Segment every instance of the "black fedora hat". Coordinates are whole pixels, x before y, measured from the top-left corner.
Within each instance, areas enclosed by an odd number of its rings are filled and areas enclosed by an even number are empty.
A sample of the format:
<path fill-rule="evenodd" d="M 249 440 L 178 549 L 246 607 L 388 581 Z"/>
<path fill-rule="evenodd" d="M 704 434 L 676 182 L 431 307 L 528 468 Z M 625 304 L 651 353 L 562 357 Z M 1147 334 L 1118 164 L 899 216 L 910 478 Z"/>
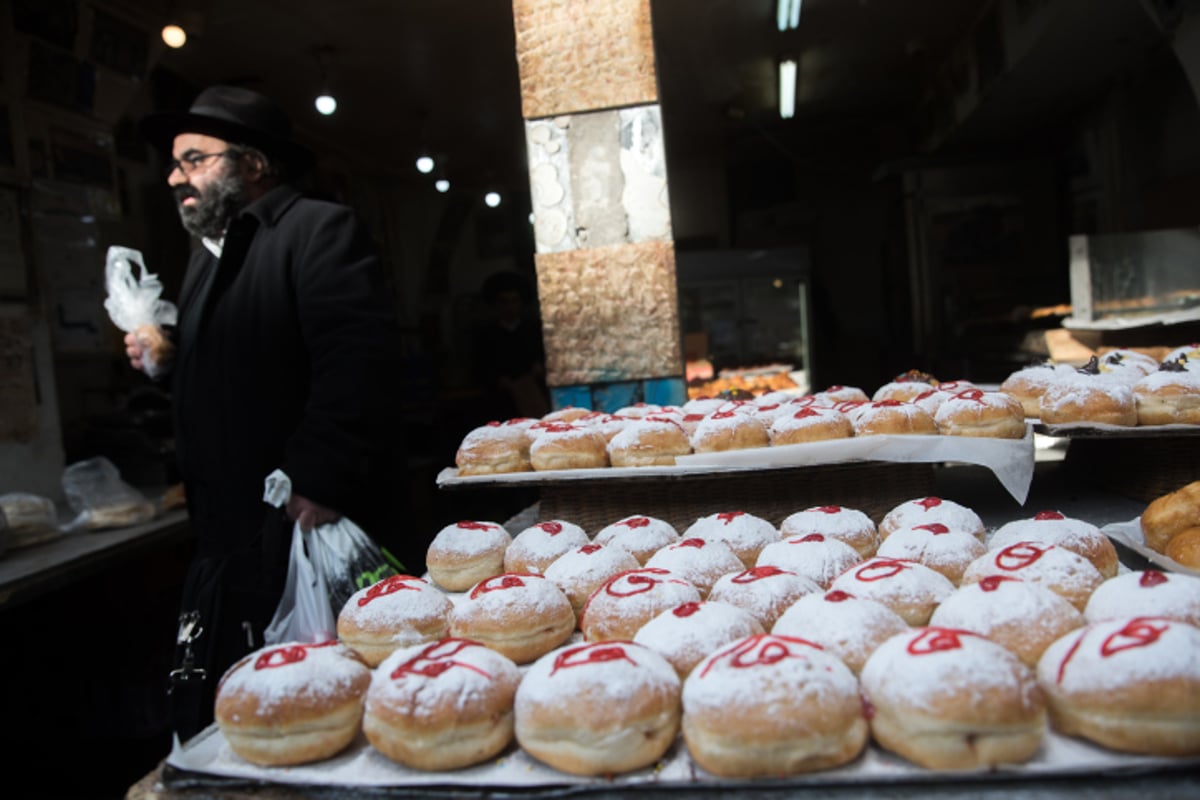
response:
<path fill-rule="evenodd" d="M 168 112 L 151 114 L 141 120 L 140 131 L 153 146 L 170 155 L 175 136 L 181 133 L 196 133 L 214 136 L 235 143 L 247 144 L 258 148 L 268 155 L 283 159 L 293 170 L 305 168 L 311 164 L 313 156 L 309 150 L 293 140 L 290 120 L 282 108 L 269 98 L 249 89 L 231 86 L 212 86 L 201 91 L 186 112 Z"/>

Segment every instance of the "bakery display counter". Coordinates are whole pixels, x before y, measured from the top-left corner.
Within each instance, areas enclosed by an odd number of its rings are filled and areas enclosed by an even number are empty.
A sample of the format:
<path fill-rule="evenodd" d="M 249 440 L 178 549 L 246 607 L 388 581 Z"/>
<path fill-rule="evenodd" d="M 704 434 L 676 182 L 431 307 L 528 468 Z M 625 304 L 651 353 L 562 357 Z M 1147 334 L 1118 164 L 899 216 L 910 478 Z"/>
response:
<path fill-rule="evenodd" d="M 27 600 L 101 570 L 148 548 L 185 539 L 189 534 L 186 510 L 171 510 L 150 521 L 127 527 L 96 530 L 81 529 L 60 535 L 49 541 L 9 551 L 0 561 L 0 611 L 15 606 Z"/>
<path fill-rule="evenodd" d="M 682 456 L 671 466 L 560 470 L 462 477 L 455 468 L 444 469 L 436 479 L 441 489 L 463 489 L 472 487 L 537 486 L 544 517 L 570 519 L 592 531 L 635 512 L 656 516 L 683 530 L 698 517 L 738 508 L 778 524 L 790 513 L 812 505 L 835 504 L 862 510 L 877 521 L 899 502 L 934 492 L 934 465 L 949 463 L 982 466 L 1019 505 L 1028 495 L 1034 468 L 1034 436 L 1031 428 L 1023 439 L 995 439 L 929 435 L 875 435 L 836 440 Z"/>

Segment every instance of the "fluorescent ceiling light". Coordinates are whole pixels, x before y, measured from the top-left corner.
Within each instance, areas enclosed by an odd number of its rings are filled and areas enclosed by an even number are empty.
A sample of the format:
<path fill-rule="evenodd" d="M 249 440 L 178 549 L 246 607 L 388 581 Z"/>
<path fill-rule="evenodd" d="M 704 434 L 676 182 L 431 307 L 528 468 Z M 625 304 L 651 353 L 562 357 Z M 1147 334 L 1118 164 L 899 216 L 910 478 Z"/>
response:
<path fill-rule="evenodd" d="M 317 111 L 323 115 L 331 115 L 337 110 L 337 101 L 331 94 L 322 94 L 315 98 L 315 106 Z"/>
<path fill-rule="evenodd" d="M 779 111 L 781 118 L 788 119 L 794 117 L 795 105 L 797 68 L 797 62 L 789 59 L 780 62 L 779 69 Z"/>
<path fill-rule="evenodd" d="M 797 29 L 802 5 L 802 0 L 777 0 L 777 27 L 780 32 L 790 29 Z"/>
<path fill-rule="evenodd" d="M 187 39 L 186 31 L 179 25 L 171 22 L 162 28 L 161 35 L 163 42 L 169 47 L 175 49 L 183 47 Z"/>
<path fill-rule="evenodd" d="M 499 206 L 501 202 L 501 197 L 499 193 L 494 191 L 488 191 L 485 196 L 485 202 L 487 206 L 494 208 Z"/>
<path fill-rule="evenodd" d="M 435 189 L 440 193 L 445 193 L 449 191 L 450 185 L 449 180 L 445 179 L 438 179 L 435 183 Z"/>
<path fill-rule="evenodd" d="M 426 174 L 431 173 L 435 166 L 433 158 L 426 155 L 422 155 L 416 159 L 416 167 L 419 172 Z"/>

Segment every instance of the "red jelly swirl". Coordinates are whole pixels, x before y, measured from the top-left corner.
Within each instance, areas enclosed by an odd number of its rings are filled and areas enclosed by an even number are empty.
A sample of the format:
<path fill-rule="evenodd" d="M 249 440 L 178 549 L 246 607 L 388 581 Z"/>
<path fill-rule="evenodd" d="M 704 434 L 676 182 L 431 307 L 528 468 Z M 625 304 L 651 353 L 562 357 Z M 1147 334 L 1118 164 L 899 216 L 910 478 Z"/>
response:
<path fill-rule="evenodd" d="M 871 582 L 888 579 L 900 574 L 911 567 L 911 563 L 898 559 L 889 559 L 883 558 L 874 560 L 855 571 L 855 579 L 864 582 Z"/>
<path fill-rule="evenodd" d="M 650 526 L 651 522 L 649 518 L 642 516 L 637 517 L 632 517 L 622 521 L 618 524 L 634 529 Z"/>
<path fill-rule="evenodd" d="M 417 675 L 429 678 L 435 678 L 457 667 L 468 669 L 490 680 L 492 676 L 487 672 L 474 665 L 454 659 L 465 649 L 471 647 L 481 647 L 480 643 L 460 638 L 446 638 L 427 646 L 416 655 L 398 666 L 389 676 L 395 681 L 407 675 Z"/>
<path fill-rule="evenodd" d="M 907 651 L 913 656 L 927 655 L 932 653 L 957 649 L 962 647 L 961 637 L 978 635 L 968 631 L 956 629 L 930 627 L 925 629 L 907 645 Z"/>
<path fill-rule="evenodd" d="M 260 654 L 253 665 L 255 670 L 280 667 L 306 660 L 308 650 L 318 648 L 331 646 L 337 644 L 337 640 L 329 640 L 324 642 L 311 644 L 293 644 L 270 649 Z"/>
<path fill-rule="evenodd" d="M 711 419 L 721 420 L 734 418 L 737 414 L 733 411 L 724 411 L 720 412 L 715 412 L 710 415 Z"/>
<path fill-rule="evenodd" d="M 623 660 L 628 662 L 634 666 L 639 666 L 630 656 L 623 645 L 609 642 L 602 642 L 583 645 L 562 651 L 554 660 L 550 674 L 551 677 L 560 670 L 579 666 Z"/>
<path fill-rule="evenodd" d="M 357 600 L 357 606 L 363 607 L 375 599 L 392 594 L 398 591 L 405 590 L 420 591 L 417 586 L 407 585 L 411 582 L 425 583 L 421 579 L 407 575 L 393 575 L 371 586 L 363 596 Z"/>
<path fill-rule="evenodd" d="M 940 535 L 949 533 L 950 529 L 946 525 L 939 523 L 929 523 L 920 525 L 914 526 L 915 529 L 924 530 L 929 532 L 934 535 Z"/>
<path fill-rule="evenodd" d="M 1119 652 L 1130 649 L 1149 646 L 1156 642 L 1170 627 L 1165 620 L 1161 620 L 1159 625 L 1152 624 L 1152 618 L 1137 617 L 1131 620 L 1122 628 L 1106 638 L 1101 647 L 1100 651 L 1101 657 L 1110 657 Z"/>
<path fill-rule="evenodd" d="M 986 577 L 979 581 L 979 585 L 982 591 L 991 592 L 996 591 L 1003 582 L 1012 581 L 1018 581 L 1019 579 L 1010 576 L 992 575 Z"/>
<path fill-rule="evenodd" d="M 811 510 L 831 515 L 840 513 L 843 509 L 843 508 L 837 505 L 826 505 L 813 508 Z"/>
<path fill-rule="evenodd" d="M 700 610 L 701 604 L 693 601 L 684 603 L 676 607 L 672 612 L 676 617 L 685 618 L 692 616 Z"/>
<path fill-rule="evenodd" d="M 604 586 L 604 591 L 611 596 L 626 597 L 648 592 L 656 585 L 663 581 L 655 575 L 670 575 L 669 571 L 661 568 L 645 568 L 641 570 L 622 572 L 610 579 Z"/>
<path fill-rule="evenodd" d="M 1149 588 L 1169 582 L 1167 576 L 1162 572 L 1155 570 L 1146 570 L 1140 577 L 1138 582 L 1141 587 Z"/>
<path fill-rule="evenodd" d="M 974 401 L 984 405 L 984 392 L 978 389 L 968 389 L 954 395 L 955 399 Z"/>
<path fill-rule="evenodd" d="M 800 638 L 763 633 L 751 636 L 736 643 L 709 660 L 700 674 L 701 679 L 723 660 L 728 660 L 728 666 L 733 669 L 745 669 L 753 667 L 771 665 L 788 658 L 804 658 L 804 653 L 800 651 L 799 647 L 811 647 L 819 650 L 824 648 L 817 644 Z"/>
<path fill-rule="evenodd" d="M 745 584 L 753 582 L 776 575 L 785 574 L 786 570 L 773 566 L 765 565 L 752 568 L 739 573 L 731 579 L 731 583 L 741 584 Z"/>
<path fill-rule="evenodd" d="M 727 525 L 729 525 L 739 517 L 744 515 L 745 511 L 732 511 L 730 512 L 724 512 L 716 515 L 716 519 Z"/>
<path fill-rule="evenodd" d="M 1061 520 L 1066 519 L 1064 515 L 1057 511 L 1047 510 L 1039 512 L 1034 516 L 1034 520 L 1044 521 L 1047 520 Z"/>
<path fill-rule="evenodd" d="M 464 520 L 457 523 L 456 527 L 460 529 L 469 530 L 490 531 L 499 527 L 491 523 L 471 521 Z"/>
<path fill-rule="evenodd" d="M 523 587 L 526 585 L 523 578 L 538 577 L 527 573 L 511 573 L 486 579 L 478 584 L 470 593 L 470 598 L 475 599 L 484 594 L 491 592 Z"/>
<path fill-rule="evenodd" d="M 824 542 L 826 538 L 823 534 L 817 533 L 812 533 L 798 539 L 790 540 L 795 543 L 812 542 Z"/>
<path fill-rule="evenodd" d="M 579 552 L 586 554 L 591 554 L 603 549 L 603 545 L 599 544 L 593 543 L 579 547 Z"/>
<path fill-rule="evenodd" d="M 994 559 L 997 568 L 1012 571 L 1019 570 L 1030 566 L 1040 559 L 1044 554 L 1050 550 L 1053 546 L 1043 548 L 1031 542 L 1020 542 L 1005 548 L 998 552 Z"/>
<path fill-rule="evenodd" d="M 556 521 L 549 521 L 545 522 L 539 523 L 536 526 L 551 536 L 556 535 L 564 530 L 563 525 Z"/>
<path fill-rule="evenodd" d="M 916 502 L 916 504 L 921 506 L 926 510 L 931 510 L 941 505 L 943 501 L 941 498 L 930 496 Z"/>
<path fill-rule="evenodd" d="M 855 597 L 851 594 L 841 590 L 833 590 L 828 592 L 824 595 L 824 599 L 828 602 L 842 602 Z"/>
<path fill-rule="evenodd" d="M 793 414 L 793 418 L 800 420 L 805 418 L 822 416 L 819 412 L 813 408 L 809 407 L 805 407 Z"/>
<path fill-rule="evenodd" d="M 706 541 L 699 538 L 689 538 L 672 545 L 671 549 L 686 548 L 703 549 L 706 545 Z"/>

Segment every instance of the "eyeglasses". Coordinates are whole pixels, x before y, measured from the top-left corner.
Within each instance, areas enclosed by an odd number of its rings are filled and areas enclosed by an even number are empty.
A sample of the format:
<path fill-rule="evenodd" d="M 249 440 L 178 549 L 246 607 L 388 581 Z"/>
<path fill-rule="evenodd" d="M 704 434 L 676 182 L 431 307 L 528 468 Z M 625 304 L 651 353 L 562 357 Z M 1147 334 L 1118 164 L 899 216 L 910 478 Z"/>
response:
<path fill-rule="evenodd" d="M 165 177 L 169 178 L 178 168 L 185 176 L 189 177 L 200 169 L 201 165 L 209 159 L 224 156 L 231 151 L 227 150 L 213 153 L 190 153 L 179 159 L 168 161 L 165 170 Z"/>

